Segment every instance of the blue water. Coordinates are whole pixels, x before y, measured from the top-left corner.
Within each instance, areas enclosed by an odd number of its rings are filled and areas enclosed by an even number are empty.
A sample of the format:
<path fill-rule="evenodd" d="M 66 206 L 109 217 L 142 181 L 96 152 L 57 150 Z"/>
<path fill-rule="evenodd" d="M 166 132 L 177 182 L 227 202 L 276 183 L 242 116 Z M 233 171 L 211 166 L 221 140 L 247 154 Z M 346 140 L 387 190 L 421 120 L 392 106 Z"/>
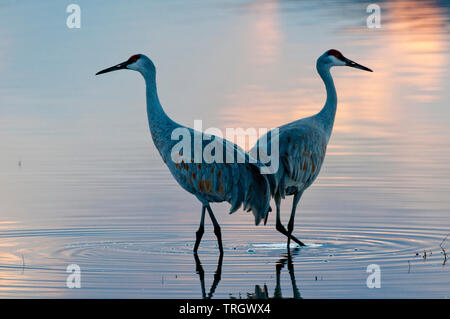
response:
<path fill-rule="evenodd" d="M 0 297 L 175 298 L 201 298 L 207 296 L 218 268 L 218 249 L 209 219 L 198 254 L 204 273 L 204 292 L 192 250 L 201 210 L 200 203 L 175 183 L 159 156 L 149 136 L 145 107 L 144 83 L 136 73 L 122 71 L 95 78 L 95 72 L 118 63 L 137 53 L 145 53 L 156 63 L 159 97 L 169 116 L 190 127 L 199 118 L 206 127 L 270 128 L 317 112 L 326 100 L 323 85 L 315 70 L 315 59 L 329 48 L 338 49 L 349 58 L 373 69 L 374 74 L 340 67 L 333 70 L 339 101 L 337 115 L 324 166 L 315 184 L 305 192 L 298 209 L 294 234 L 309 245 L 293 251 L 291 268 L 286 255 L 285 238 L 275 230 L 274 213 L 265 226 L 253 226 L 253 216 L 241 211 L 228 216 L 228 204 L 212 205 L 222 229 L 225 254 L 220 268 L 221 277 L 211 296 L 215 298 L 243 298 L 260 296 L 265 287 L 270 298 L 280 289 L 283 297 L 322 298 L 449 298 L 450 270 L 440 245 L 450 230 L 450 160 L 449 8 L 444 1 L 381 1 L 381 29 L 369 29 L 366 25 L 366 1 L 175 1 L 143 2 L 78 1 L 82 16 L 81 29 L 67 29 L 66 3 L 3 0 L 0 9 Z M 81 289 L 68 289 L 66 266 L 77 263 L 81 269 Z M 368 289 L 366 268 L 373 263 L 381 268 L 381 288 Z M 282 203 L 282 219 L 287 223 L 291 200 Z"/>

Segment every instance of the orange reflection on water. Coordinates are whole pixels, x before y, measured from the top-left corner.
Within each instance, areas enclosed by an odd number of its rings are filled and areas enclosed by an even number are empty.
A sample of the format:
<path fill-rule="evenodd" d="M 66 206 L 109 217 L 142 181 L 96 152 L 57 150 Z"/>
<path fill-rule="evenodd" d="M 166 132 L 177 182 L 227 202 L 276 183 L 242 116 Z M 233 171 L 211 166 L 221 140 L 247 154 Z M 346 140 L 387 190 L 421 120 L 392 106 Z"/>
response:
<path fill-rule="evenodd" d="M 391 69 L 400 68 L 401 71 L 409 74 L 409 76 L 400 76 L 393 74 L 392 78 L 401 83 L 413 86 L 414 93 L 405 97 L 409 100 L 413 100 L 427 102 L 435 100 L 437 96 L 433 93 L 441 89 L 441 85 L 447 64 L 446 56 L 447 52 L 447 43 L 445 33 L 445 18 L 439 7 L 434 7 L 432 2 L 414 1 L 403 2 L 404 1 L 394 3 L 390 12 L 393 23 L 390 27 L 392 31 L 388 33 L 390 47 L 390 51 L 394 53 L 394 58 L 395 64 L 390 64 Z"/>
<path fill-rule="evenodd" d="M 412 1 L 395 1 L 383 5 L 382 29 L 377 30 L 369 29 L 364 26 L 352 30 L 351 35 L 357 33 L 368 38 L 361 41 L 361 45 L 351 43 L 351 50 L 343 48 L 343 54 L 375 70 L 374 74 L 347 68 L 336 68 L 332 70 L 338 94 L 338 110 L 334 130 L 341 133 L 356 133 L 375 138 L 393 136 L 403 122 L 404 112 L 421 112 L 421 103 L 434 101 L 439 98 L 439 92 L 443 90 L 442 86 L 447 64 L 447 46 L 444 21 L 446 21 L 442 8 L 436 7 L 432 2 Z M 325 100 L 325 90 L 317 73 L 298 75 L 307 79 L 308 86 L 283 91 L 255 85 L 241 90 L 230 98 L 232 105 L 222 112 L 227 125 L 271 128 L 315 113 L 321 109 Z M 277 5 L 272 5 L 257 17 L 252 30 L 256 30 L 256 36 L 262 52 L 267 54 L 264 62 L 258 61 L 263 69 L 268 60 L 274 63 L 277 56 L 274 48 L 283 36 L 278 20 L 280 19 Z M 347 42 L 355 41 L 343 33 L 343 46 L 348 46 Z M 332 38 L 322 40 L 336 43 L 335 35 L 328 35 Z M 314 44 L 314 39 L 311 35 L 303 41 Z M 370 41 L 370 49 L 360 46 Z M 296 63 L 308 63 L 299 59 Z M 277 61 L 281 64 L 289 61 Z M 252 46 L 247 48 L 252 53 Z M 307 62 L 313 64 L 315 60 Z M 412 108 L 411 103 L 417 106 Z"/>
<path fill-rule="evenodd" d="M 270 63 L 279 58 L 281 41 L 282 39 L 282 32 L 279 23 L 279 4 L 276 2 L 255 2 L 250 5 L 251 10 L 257 11 L 257 15 L 253 21 L 249 26 L 249 37 L 250 43 L 253 48 L 252 53 L 259 63 L 263 64 Z"/>
<path fill-rule="evenodd" d="M 9 242 L 2 241 L 0 244 L 0 265 L 8 265 L 9 267 L 13 266 L 17 266 L 22 264 L 22 258 L 15 254 L 7 251 L 11 249 L 17 245 Z M 16 281 L 14 279 L 19 272 L 13 273 L 8 268 L 5 272 L 0 270 L 0 291 L 8 291 L 11 284 Z"/>

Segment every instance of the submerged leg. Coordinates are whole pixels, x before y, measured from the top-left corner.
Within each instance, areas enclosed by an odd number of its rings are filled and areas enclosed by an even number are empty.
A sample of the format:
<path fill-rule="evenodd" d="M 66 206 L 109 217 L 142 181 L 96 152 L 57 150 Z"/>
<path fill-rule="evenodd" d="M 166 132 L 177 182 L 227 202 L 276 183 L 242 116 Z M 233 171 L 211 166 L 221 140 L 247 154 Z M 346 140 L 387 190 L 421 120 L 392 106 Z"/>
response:
<path fill-rule="evenodd" d="M 217 267 L 216 271 L 214 275 L 214 279 L 209 292 L 207 296 L 206 292 L 204 276 L 205 274 L 200 260 L 197 254 L 194 254 L 194 257 L 196 265 L 196 272 L 199 276 L 201 288 L 202 296 L 203 299 L 211 299 L 221 279 L 222 267 L 223 259 L 223 255 L 221 254 L 219 258 Z"/>
<path fill-rule="evenodd" d="M 204 225 L 205 211 L 206 207 L 204 205 L 202 208 L 201 219 L 199 228 L 196 233 L 196 241 L 195 243 L 193 252 L 196 253 L 197 253 L 198 247 L 202 238 L 204 231 Z"/>
<path fill-rule="evenodd" d="M 289 248 L 291 237 L 295 242 L 294 238 L 295 238 L 292 234 L 294 227 L 294 222 L 296 210 L 298 203 L 301 197 L 303 192 L 296 192 L 294 196 L 291 214 L 288 224 L 288 230 L 287 228 L 288 233 L 287 238 L 288 236 L 287 244 L 288 248 Z M 301 246 L 306 246 L 301 242 L 296 242 Z"/>
<path fill-rule="evenodd" d="M 281 196 L 278 194 L 277 193 L 274 197 L 275 202 L 276 206 L 276 228 L 278 231 L 286 236 L 290 235 L 288 233 L 288 232 L 282 224 L 281 222 L 280 211 Z M 302 242 L 298 240 L 295 236 L 291 235 L 291 239 L 299 245 L 301 246 L 305 246 Z M 288 248 L 289 250 L 289 245 Z"/>
<path fill-rule="evenodd" d="M 223 258 L 223 254 L 220 254 L 218 262 L 216 271 L 214 275 L 214 278 L 213 283 L 211 286 L 210 291 L 208 295 L 208 299 L 211 299 L 221 279 L 222 269 Z"/>
<path fill-rule="evenodd" d="M 207 208 L 207 209 L 212 222 L 214 226 L 214 232 L 217 238 L 220 254 L 223 254 L 222 240 L 221 231 L 220 225 L 218 223 L 214 215 L 212 210 L 209 205 L 205 207 Z"/>
<path fill-rule="evenodd" d="M 284 266 L 285 265 L 281 262 L 279 260 L 276 264 L 276 286 L 275 286 L 273 298 L 276 299 L 282 299 L 282 293 L 280 281 L 281 270 Z"/>
<path fill-rule="evenodd" d="M 288 268 L 292 286 L 293 292 L 293 298 L 296 299 L 300 299 L 302 298 L 299 290 L 297 286 L 295 276 L 293 263 L 290 252 L 288 254 Z"/>
<path fill-rule="evenodd" d="M 205 283 L 204 278 L 204 271 L 199 258 L 197 254 L 194 254 L 194 256 L 196 264 L 196 272 L 199 276 L 201 288 L 202 296 L 203 299 L 206 299 Z"/>

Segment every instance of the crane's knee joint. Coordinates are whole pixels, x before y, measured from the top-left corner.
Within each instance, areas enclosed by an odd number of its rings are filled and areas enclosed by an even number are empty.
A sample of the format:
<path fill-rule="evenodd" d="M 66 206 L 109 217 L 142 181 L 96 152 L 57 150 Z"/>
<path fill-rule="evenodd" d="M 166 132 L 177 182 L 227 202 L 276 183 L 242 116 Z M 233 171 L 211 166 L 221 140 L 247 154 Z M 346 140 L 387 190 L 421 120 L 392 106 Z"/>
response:
<path fill-rule="evenodd" d="M 292 233 L 294 228 L 294 224 L 293 223 L 289 223 L 287 229 L 289 234 L 291 234 Z"/>
<path fill-rule="evenodd" d="M 283 233 L 287 232 L 286 231 L 283 225 L 279 222 L 276 223 L 276 228 L 279 232 Z"/>
<path fill-rule="evenodd" d="M 202 227 L 200 227 L 196 232 L 197 237 L 200 236 L 202 236 L 204 232 L 204 228 Z"/>

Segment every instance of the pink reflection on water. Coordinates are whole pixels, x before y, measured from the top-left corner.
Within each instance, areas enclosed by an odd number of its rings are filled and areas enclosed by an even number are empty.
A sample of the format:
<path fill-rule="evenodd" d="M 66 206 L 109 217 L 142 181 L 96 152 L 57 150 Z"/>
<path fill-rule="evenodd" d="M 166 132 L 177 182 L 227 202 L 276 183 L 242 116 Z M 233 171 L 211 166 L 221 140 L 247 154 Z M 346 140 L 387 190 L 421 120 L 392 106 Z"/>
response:
<path fill-rule="evenodd" d="M 346 56 L 372 68 L 376 71 L 371 74 L 347 68 L 335 68 L 332 72 L 334 76 L 339 100 L 338 111 L 334 129 L 335 133 L 350 134 L 362 134 L 370 138 L 390 138 L 397 134 L 405 112 L 421 112 L 422 103 L 428 103 L 438 100 L 443 89 L 443 78 L 446 72 L 447 62 L 447 45 L 444 22 L 446 18 L 440 7 L 434 7 L 432 2 L 410 1 L 396 1 L 384 5 L 382 30 L 375 31 L 364 26 L 345 30 L 347 35 L 357 33 L 364 37 L 361 41 L 362 46 L 342 34 L 343 47 L 351 43 L 351 50 L 343 51 Z M 311 72 L 297 75 L 305 80 L 305 86 L 291 89 L 273 90 L 257 83 L 248 85 L 230 96 L 230 107 L 221 111 L 223 119 L 227 125 L 249 127 L 273 127 L 314 114 L 322 108 L 325 98 L 325 91 L 320 79 L 313 67 L 316 61 L 310 60 Z M 279 22 L 280 18 L 277 5 L 271 5 L 255 15 L 254 25 L 248 25 L 253 37 L 245 51 L 253 52 L 258 58 L 251 63 L 260 63 L 260 69 L 287 63 L 276 49 L 283 35 Z M 311 36 L 304 40 L 314 45 L 314 38 Z M 367 42 L 372 42 L 371 49 L 364 49 Z M 302 61 L 302 52 L 299 52 L 299 64 L 308 62 Z M 331 43 L 337 43 L 332 39 L 322 39 Z M 265 76 L 270 77 L 272 73 L 268 72 Z"/>

